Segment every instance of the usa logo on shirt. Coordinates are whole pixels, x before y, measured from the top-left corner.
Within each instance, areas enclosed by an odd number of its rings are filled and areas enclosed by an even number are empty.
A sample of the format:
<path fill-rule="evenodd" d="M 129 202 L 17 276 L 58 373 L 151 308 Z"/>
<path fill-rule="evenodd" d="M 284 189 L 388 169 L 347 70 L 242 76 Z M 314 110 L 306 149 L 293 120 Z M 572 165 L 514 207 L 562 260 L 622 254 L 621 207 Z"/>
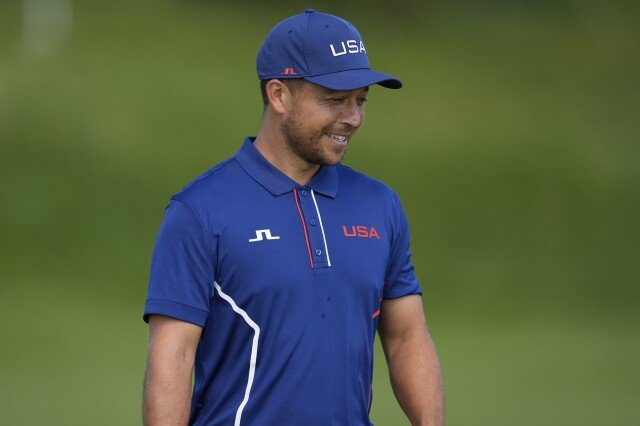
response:
<path fill-rule="evenodd" d="M 350 238 L 375 238 L 380 239 L 379 233 L 377 232 L 376 228 L 372 226 L 370 227 L 362 225 L 353 225 L 349 226 L 343 225 L 342 228 L 344 236 Z"/>

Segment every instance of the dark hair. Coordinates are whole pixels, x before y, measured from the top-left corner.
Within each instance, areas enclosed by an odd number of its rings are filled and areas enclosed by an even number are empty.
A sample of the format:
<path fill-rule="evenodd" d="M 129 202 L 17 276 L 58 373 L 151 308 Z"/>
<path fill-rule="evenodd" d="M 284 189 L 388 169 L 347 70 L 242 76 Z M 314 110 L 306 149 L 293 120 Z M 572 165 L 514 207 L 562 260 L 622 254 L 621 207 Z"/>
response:
<path fill-rule="evenodd" d="M 306 82 L 303 78 L 289 78 L 287 79 L 280 79 L 279 81 L 286 85 L 294 96 L 297 92 Z M 268 108 L 269 102 L 266 92 L 266 86 L 270 80 L 260 80 L 260 87 L 264 109 Z"/>

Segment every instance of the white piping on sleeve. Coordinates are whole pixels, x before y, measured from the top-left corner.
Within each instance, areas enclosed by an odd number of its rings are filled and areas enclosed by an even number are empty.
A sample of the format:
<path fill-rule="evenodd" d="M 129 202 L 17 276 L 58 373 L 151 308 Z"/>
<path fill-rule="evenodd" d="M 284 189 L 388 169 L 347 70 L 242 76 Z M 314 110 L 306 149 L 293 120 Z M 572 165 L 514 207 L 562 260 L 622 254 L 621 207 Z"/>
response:
<path fill-rule="evenodd" d="M 214 286 L 221 298 L 228 302 L 234 311 L 241 316 L 245 321 L 254 331 L 254 335 L 252 343 L 248 379 L 244 398 L 237 410 L 235 418 L 234 426 L 240 426 L 241 422 L 242 413 L 249 399 L 252 386 L 255 374 L 260 328 L 248 315 L 245 311 L 238 306 L 232 298 L 223 292 L 220 286 L 217 282 L 214 282 Z"/>
<path fill-rule="evenodd" d="M 324 243 L 325 251 L 325 252 L 327 256 L 328 266 L 331 267 L 330 257 L 329 254 L 328 247 L 324 230 L 321 216 L 315 196 L 313 190 L 311 190 L 311 193 L 318 217 L 319 222 Z"/>

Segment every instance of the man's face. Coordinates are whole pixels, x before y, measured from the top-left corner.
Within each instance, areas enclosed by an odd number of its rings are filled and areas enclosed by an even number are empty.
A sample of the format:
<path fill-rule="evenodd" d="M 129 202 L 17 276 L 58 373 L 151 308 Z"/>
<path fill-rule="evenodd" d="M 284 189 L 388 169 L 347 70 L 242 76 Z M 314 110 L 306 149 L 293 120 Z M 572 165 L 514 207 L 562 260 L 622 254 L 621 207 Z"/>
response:
<path fill-rule="evenodd" d="M 311 83 L 305 83 L 295 92 L 293 105 L 285 114 L 281 127 L 286 143 L 293 153 L 309 163 L 323 165 L 334 165 L 341 162 L 351 138 L 362 123 L 364 118 L 364 105 L 368 92 L 368 87 L 351 91 L 335 91 L 324 88 Z"/>

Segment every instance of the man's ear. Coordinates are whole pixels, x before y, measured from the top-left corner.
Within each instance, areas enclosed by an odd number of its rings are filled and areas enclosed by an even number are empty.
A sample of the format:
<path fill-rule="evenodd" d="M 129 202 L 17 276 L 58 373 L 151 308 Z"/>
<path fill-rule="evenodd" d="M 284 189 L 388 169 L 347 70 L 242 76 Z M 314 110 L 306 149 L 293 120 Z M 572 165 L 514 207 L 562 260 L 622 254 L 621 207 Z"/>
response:
<path fill-rule="evenodd" d="M 280 114 L 283 114 L 290 109 L 293 103 L 293 95 L 287 86 L 280 80 L 272 79 L 267 82 L 266 91 L 270 106 L 274 111 Z"/>

